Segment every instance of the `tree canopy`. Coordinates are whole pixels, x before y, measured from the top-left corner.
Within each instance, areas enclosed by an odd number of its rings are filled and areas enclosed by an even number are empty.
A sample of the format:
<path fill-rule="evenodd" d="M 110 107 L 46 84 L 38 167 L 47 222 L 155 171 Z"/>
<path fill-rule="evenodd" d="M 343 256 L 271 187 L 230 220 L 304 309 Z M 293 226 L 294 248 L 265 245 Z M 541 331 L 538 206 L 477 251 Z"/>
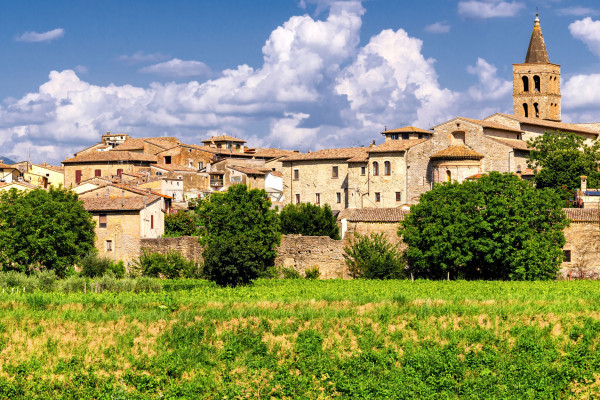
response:
<path fill-rule="evenodd" d="M 222 286 L 235 286 L 241 284 L 246 284 L 255 279 L 272 264 L 276 256 L 276 246 L 280 243 L 279 220 L 277 215 L 271 207 L 271 203 L 265 190 L 249 189 L 246 185 L 238 184 L 230 187 L 226 193 L 212 193 L 209 199 L 200 203 L 195 211 L 198 215 L 204 231 L 201 241 L 207 245 L 203 253 L 204 261 L 204 272 L 207 277 Z"/>
<path fill-rule="evenodd" d="M 289 204 L 284 207 L 280 213 L 281 228 L 282 234 L 299 234 L 307 236 L 328 236 L 334 239 L 339 239 L 339 228 L 337 224 L 337 220 L 333 214 L 329 205 L 320 206 L 309 203 L 302 203 L 298 204 Z"/>
<path fill-rule="evenodd" d="M 534 180 L 538 188 L 554 188 L 559 190 L 565 187 L 572 191 L 580 187 L 580 178 L 583 174 L 588 177 L 588 186 L 596 188 L 600 183 L 600 171 L 598 171 L 598 165 L 600 161 L 600 143 L 587 144 L 584 138 L 573 133 L 556 131 L 557 132 L 546 132 L 541 136 L 527 142 L 532 149 L 528 159 L 528 166 L 536 170 Z"/>
<path fill-rule="evenodd" d="M 165 236 L 169 237 L 190 236 L 195 236 L 199 235 L 199 231 L 197 217 L 196 213 L 193 211 L 182 210 L 175 213 L 166 215 L 165 218 Z"/>
<path fill-rule="evenodd" d="M 14 189 L 0 194 L 0 263 L 3 270 L 17 270 L 23 272 L 29 272 L 34 269 L 43 269 L 54 270 L 58 276 L 64 277 L 70 267 L 74 265 L 78 259 L 94 249 L 95 234 L 92 216 L 86 211 L 75 193 L 61 188 L 47 190 L 37 189 L 24 193 Z"/>
<path fill-rule="evenodd" d="M 452 278 L 518 280 L 555 279 L 563 258 L 562 248 L 565 242 L 563 229 L 568 223 L 563 211 L 561 196 L 551 189 L 536 189 L 530 182 L 524 181 L 514 175 L 492 172 L 478 180 L 435 185 L 433 189 L 421 196 L 419 204 L 412 206 L 410 213 L 400 225 L 398 232 L 408 246 L 406 252 L 411 270 L 416 276 L 435 279 L 446 278 L 448 272 Z"/>

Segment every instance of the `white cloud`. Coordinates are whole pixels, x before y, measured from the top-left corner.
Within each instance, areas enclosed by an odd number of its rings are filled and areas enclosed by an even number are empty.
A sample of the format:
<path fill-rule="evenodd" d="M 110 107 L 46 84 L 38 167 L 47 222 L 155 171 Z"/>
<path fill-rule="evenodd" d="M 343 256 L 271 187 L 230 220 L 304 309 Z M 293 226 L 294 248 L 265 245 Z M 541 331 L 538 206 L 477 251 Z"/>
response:
<path fill-rule="evenodd" d="M 147 62 L 155 62 L 165 60 L 170 57 L 159 52 L 156 53 L 146 54 L 141 51 L 139 51 L 131 55 L 121 55 L 116 59 L 130 65 Z"/>
<path fill-rule="evenodd" d="M 17 41 L 28 42 L 49 42 L 63 37 L 65 32 L 63 28 L 57 28 L 43 33 L 33 32 L 35 31 L 26 32 L 16 38 Z"/>
<path fill-rule="evenodd" d="M 586 16 L 597 15 L 598 11 L 594 9 L 586 7 L 576 6 L 567 7 L 556 10 L 556 14 L 562 16 Z"/>
<path fill-rule="evenodd" d="M 478 80 L 478 84 L 469 88 L 468 93 L 472 99 L 479 101 L 501 99 L 510 100 L 510 94 L 512 93 L 513 85 L 511 81 L 500 79 L 497 75 L 497 68 L 481 58 L 478 58 L 476 65 L 467 67 L 467 72 L 477 76 Z"/>
<path fill-rule="evenodd" d="M 88 68 L 82 65 L 78 65 L 73 69 L 79 74 L 84 75 L 88 73 Z"/>
<path fill-rule="evenodd" d="M 164 62 L 141 68 L 139 72 L 169 77 L 181 78 L 186 77 L 203 76 L 207 76 L 211 74 L 210 68 L 203 62 L 191 60 L 181 60 L 175 57 L 174 59 Z"/>
<path fill-rule="evenodd" d="M 448 24 L 443 22 L 437 22 L 430 25 L 428 25 L 423 29 L 427 32 L 432 33 L 448 33 L 452 27 Z"/>
<path fill-rule="evenodd" d="M 572 36 L 582 41 L 587 45 L 591 52 L 600 57 L 600 21 L 594 21 L 590 16 L 581 20 L 577 20 L 569 25 L 569 30 Z"/>
<path fill-rule="evenodd" d="M 516 15 L 521 10 L 525 8 L 525 4 L 516 1 L 510 2 L 495 0 L 485 0 L 483 1 L 471 0 L 459 1 L 458 6 L 458 14 L 462 17 L 469 18 L 482 19 L 500 17 L 511 17 Z"/>
<path fill-rule="evenodd" d="M 597 90 L 600 86 L 600 74 L 593 74 L 589 75 L 577 75 L 573 76 L 566 81 L 562 90 L 563 106 L 568 109 L 581 108 L 593 108 L 600 111 L 600 91 Z M 600 121 L 600 117 L 596 116 L 595 119 Z"/>

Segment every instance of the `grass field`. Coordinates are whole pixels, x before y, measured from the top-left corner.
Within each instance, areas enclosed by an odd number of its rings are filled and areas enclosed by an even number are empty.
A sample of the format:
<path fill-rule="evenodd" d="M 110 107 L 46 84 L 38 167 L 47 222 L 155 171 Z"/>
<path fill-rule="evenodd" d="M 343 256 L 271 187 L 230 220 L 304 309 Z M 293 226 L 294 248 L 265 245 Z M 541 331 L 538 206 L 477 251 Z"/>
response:
<path fill-rule="evenodd" d="M 485 282 L 261 280 L 251 287 L 221 289 L 203 281 L 188 282 L 191 289 L 141 293 L 9 293 L 0 294 L 0 399 L 38 398 L 161 399 L 199 398 L 216 399 L 325 399 L 332 398 L 373 399 L 431 399 L 464 398 L 525 399 L 600 398 L 600 282 Z"/>

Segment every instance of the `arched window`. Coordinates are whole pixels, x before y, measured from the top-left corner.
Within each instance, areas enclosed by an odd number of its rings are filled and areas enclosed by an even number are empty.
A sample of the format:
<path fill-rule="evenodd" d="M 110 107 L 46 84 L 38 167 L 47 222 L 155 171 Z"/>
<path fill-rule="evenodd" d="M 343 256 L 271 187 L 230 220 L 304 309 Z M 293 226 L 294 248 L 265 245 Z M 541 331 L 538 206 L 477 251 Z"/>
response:
<path fill-rule="evenodd" d="M 540 77 L 536 75 L 533 77 L 534 81 L 534 91 L 536 92 L 540 92 Z"/>
<path fill-rule="evenodd" d="M 385 161 L 384 166 L 385 175 L 389 176 L 390 174 L 391 176 L 391 163 L 389 161 Z"/>
<path fill-rule="evenodd" d="M 373 162 L 373 175 L 375 176 L 379 175 L 379 166 L 378 162 Z"/>
<path fill-rule="evenodd" d="M 447 178 L 447 182 L 452 182 L 452 179 L 451 172 L 452 171 L 448 170 L 446 172 L 447 177 L 445 178 Z"/>
<path fill-rule="evenodd" d="M 527 76 L 523 76 L 522 78 L 523 86 L 523 90 L 524 92 L 528 92 L 529 90 L 529 80 Z"/>
<path fill-rule="evenodd" d="M 539 110 L 538 103 L 535 103 L 533 104 L 535 112 L 535 117 L 538 118 L 539 118 Z"/>
<path fill-rule="evenodd" d="M 524 117 L 528 118 L 528 107 L 527 103 L 523 103 L 523 105 Z"/>

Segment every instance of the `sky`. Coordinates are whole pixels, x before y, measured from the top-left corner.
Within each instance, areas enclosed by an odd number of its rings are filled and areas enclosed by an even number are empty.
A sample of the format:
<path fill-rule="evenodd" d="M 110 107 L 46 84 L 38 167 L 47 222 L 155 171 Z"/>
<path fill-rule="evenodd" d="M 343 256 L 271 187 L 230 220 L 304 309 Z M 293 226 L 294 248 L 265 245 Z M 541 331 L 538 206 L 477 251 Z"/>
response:
<path fill-rule="evenodd" d="M 175 136 L 186 143 L 197 144 L 213 135 L 225 133 L 246 140 L 249 147 L 277 147 L 302 151 L 382 142 L 381 130 L 411 125 L 426 129 L 457 116 L 480 118 L 499 112 L 512 113 L 512 64 L 524 62 L 537 6 L 550 61 L 562 65 L 562 117 L 565 122 L 600 122 L 600 4 L 595 0 L 440 0 L 418 1 L 392 0 L 218 0 L 147 0 L 143 1 L 98 0 L 3 0 L 0 4 L 0 154 L 15 159 L 58 164 L 78 150 L 98 142 L 103 132 L 127 133 L 134 137 Z"/>

